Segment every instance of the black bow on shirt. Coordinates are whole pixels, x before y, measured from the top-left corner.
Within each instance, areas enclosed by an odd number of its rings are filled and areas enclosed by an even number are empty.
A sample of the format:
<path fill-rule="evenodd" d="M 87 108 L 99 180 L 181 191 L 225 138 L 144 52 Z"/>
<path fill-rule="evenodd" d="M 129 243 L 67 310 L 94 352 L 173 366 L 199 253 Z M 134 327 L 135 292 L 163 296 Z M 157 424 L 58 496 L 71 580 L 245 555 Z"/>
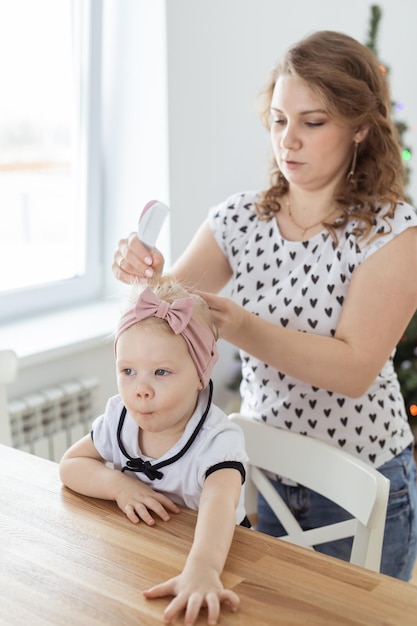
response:
<path fill-rule="evenodd" d="M 189 439 L 181 450 L 173 456 L 157 463 L 153 467 L 149 461 L 144 461 L 140 458 L 134 458 L 129 455 L 122 441 L 122 432 L 124 423 L 126 416 L 126 406 L 122 409 L 117 430 L 117 438 L 119 447 L 124 456 L 128 459 L 125 466 L 121 470 L 122 472 L 131 471 L 139 473 L 142 472 L 151 480 L 160 479 L 165 475 L 158 469 L 173 464 L 185 454 L 195 440 L 203 425 L 210 410 L 213 392 L 213 384 L 211 380 L 209 382 L 209 393 L 206 407 L 203 414 Z"/>
<path fill-rule="evenodd" d="M 122 472 L 127 471 L 125 470 L 136 472 L 142 472 L 151 480 L 160 479 L 163 477 L 163 473 L 152 466 L 149 461 L 143 461 L 140 457 L 135 459 L 131 459 L 127 461 L 126 466 L 122 468 Z"/>

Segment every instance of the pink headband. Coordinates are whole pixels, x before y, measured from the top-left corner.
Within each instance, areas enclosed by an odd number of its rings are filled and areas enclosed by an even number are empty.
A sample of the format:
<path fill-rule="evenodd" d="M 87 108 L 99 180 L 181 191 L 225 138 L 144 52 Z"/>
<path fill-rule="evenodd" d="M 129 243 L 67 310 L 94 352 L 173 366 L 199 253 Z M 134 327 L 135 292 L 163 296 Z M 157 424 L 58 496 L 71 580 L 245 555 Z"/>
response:
<path fill-rule="evenodd" d="M 184 298 L 175 300 L 172 304 L 160 299 L 150 288 L 146 288 L 139 297 L 135 305 L 123 314 L 119 322 L 114 343 L 115 353 L 118 339 L 122 333 L 137 322 L 150 317 L 162 318 L 166 321 L 175 334 L 180 334 L 185 340 L 191 357 L 196 367 L 199 376 L 204 388 L 208 385 L 213 367 L 218 358 L 216 342 L 212 332 L 207 326 L 199 322 L 192 317 L 194 303 L 192 298 Z"/>

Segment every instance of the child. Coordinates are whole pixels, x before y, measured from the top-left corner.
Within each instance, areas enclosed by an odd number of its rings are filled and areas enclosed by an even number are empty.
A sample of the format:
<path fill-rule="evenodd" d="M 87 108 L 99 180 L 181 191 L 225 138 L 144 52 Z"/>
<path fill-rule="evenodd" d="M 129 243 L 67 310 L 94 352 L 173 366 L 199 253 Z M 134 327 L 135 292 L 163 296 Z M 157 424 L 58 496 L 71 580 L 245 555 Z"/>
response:
<path fill-rule="evenodd" d="M 220 578 L 232 539 L 236 523 L 249 526 L 244 511 L 241 485 L 245 476 L 243 463 L 247 460 L 242 433 L 219 408 L 211 404 L 212 392 L 211 371 L 218 357 L 209 308 L 199 296 L 190 294 L 171 278 L 165 276 L 154 288 L 134 286 L 132 306 L 121 316 L 114 343 L 119 395 L 109 399 L 104 413 L 94 421 L 91 433 L 73 445 L 64 455 L 60 464 L 60 475 L 63 483 L 73 490 L 88 496 L 115 500 L 120 508 L 134 524 L 142 520 L 151 526 L 155 523 L 152 513 L 168 522 L 170 513 L 179 513 L 178 504 L 199 510 L 193 544 L 181 574 L 144 592 L 147 598 L 174 596 L 164 613 L 164 622 L 169 623 L 185 608 L 185 624 L 193 624 L 202 606 L 208 606 L 208 623 L 217 624 L 221 602 L 228 602 L 232 610 L 237 610 L 239 599 L 233 591 L 224 589 Z"/>

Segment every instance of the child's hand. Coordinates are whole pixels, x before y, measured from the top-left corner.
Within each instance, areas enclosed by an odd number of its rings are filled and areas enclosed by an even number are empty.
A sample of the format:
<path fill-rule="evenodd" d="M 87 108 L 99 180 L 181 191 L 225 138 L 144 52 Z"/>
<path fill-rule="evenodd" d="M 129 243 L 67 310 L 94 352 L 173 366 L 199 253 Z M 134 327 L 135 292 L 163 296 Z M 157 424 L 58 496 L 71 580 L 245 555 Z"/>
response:
<path fill-rule="evenodd" d="M 132 478 L 122 473 L 123 481 L 117 494 L 116 501 L 119 507 L 133 523 L 137 523 L 141 520 L 150 525 L 154 525 L 155 521 L 149 511 L 151 511 L 160 517 L 163 521 L 168 521 L 170 518 L 168 511 L 172 513 L 179 513 L 179 509 L 169 498 L 153 489 L 135 478 Z"/>
<path fill-rule="evenodd" d="M 239 605 L 239 597 L 233 591 L 224 589 L 217 571 L 204 567 L 201 563 L 184 569 L 183 573 L 143 592 L 144 596 L 149 599 L 162 597 L 171 595 L 175 596 L 164 612 L 164 623 L 170 624 L 185 608 L 184 625 L 192 626 L 197 618 L 202 607 L 207 607 L 208 613 L 207 624 L 217 624 L 220 614 L 221 602 L 228 603 L 232 611 L 236 611 Z"/>

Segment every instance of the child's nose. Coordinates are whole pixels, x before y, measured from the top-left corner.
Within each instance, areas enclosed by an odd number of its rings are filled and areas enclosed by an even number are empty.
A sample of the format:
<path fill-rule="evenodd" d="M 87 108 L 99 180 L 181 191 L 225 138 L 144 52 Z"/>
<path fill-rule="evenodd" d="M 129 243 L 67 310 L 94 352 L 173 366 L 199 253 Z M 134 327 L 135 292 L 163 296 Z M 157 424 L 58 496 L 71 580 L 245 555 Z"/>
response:
<path fill-rule="evenodd" d="M 138 397 L 145 398 L 149 398 L 153 397 L 153 390 L 151 385 L 145 381 L 139 381 L 136 388 L 136 394 Z"/>

